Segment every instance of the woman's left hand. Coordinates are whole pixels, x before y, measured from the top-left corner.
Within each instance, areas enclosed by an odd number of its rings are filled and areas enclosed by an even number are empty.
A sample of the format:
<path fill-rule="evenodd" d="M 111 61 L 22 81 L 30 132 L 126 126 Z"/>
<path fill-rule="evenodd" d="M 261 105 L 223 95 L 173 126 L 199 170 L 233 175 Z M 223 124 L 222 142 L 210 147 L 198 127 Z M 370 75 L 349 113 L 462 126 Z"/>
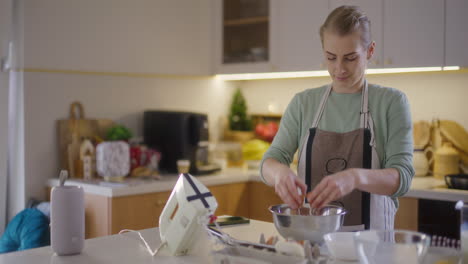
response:
<path fill-rule="evenodd" d="M 309 203 L 312 208 L 319 208 L 352 192 L 356 188 L 358 176 L 357 171 L 352 169 L 348 169 L 334 174 L 329 175 L 323 178 L 317 186 L 310 192 L 306 196 Z"/>

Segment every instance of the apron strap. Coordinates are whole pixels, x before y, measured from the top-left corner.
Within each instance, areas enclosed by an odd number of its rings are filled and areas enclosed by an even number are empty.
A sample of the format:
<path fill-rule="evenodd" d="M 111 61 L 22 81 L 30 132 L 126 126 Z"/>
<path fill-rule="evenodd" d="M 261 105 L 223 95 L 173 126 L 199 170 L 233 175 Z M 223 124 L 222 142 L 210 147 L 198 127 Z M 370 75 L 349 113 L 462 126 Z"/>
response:
<path fill-rule="evenodd" d="M 368 87 L 367 80 L 365 80 L 364 89 L 362 96 L 361 112 L 360 121 L 360 127 L 363 128 L 368 128 L 370 131 L 371 138 L 370 139 L 370 146 L 375 147 L 374 126 L 373 121 L 368 105 Z"/>
<path fill-rule="evenodd" d="M 364 80 L 364 85 L 362 93 L 361 103 L 360 122 L 360 128 L 369 128 L 371 131 L 371 146 L 373 146 L 374 142 L 373 120 L 372 119 L 368 107 L 368 85 L 367 80 Z M 320 104 L 316 113 L 312 124 L 312 128 L 317 128 L 320 120 L 323 114 L 325 107 L 327 101 L 332 89 L 332 85 L 331 84 L 327 86 L 326 90 L 321 99 Z"/>
<path fill-rule="evenodd" d="M 331 92 L 331 85 L 332 84 L 328 85 L 324 94 L 321 99 L 320 104 L 316 113 L 312 124 L 312 128 L 314 128 L 318 127 L 318 123 L 320 120 L 324 110 L 325 106 L 325 104 Z"/>
<path fill-rule="evenodd" d="M 367 80 L 365 80 L 364 83 L 364 85 L 362 93 L 361 105 L 360 120 L 360 128 L 367 128 L 369 112 L 368 107 L 368 91 Z"/>

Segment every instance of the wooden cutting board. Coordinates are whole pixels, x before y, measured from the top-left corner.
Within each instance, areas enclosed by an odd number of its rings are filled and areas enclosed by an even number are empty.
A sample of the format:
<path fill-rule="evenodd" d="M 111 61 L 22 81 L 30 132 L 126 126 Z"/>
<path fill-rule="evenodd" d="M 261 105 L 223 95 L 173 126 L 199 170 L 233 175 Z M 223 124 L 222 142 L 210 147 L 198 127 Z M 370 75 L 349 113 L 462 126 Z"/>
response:
<path fill-rule="evenodd" d="M 108 129 L 115 125 L 114 121 L 107 119 L 86 119 L 85 117 L 83 105 L 79 102 L 73 102 L 70 106 L 70 115 L 69 119 L 57 120 L 57 127 L 59 151 L 60 169 L 65 169 L 69 170 L 70 176 L 74 177 L 73 165 L 76 161 L 74 160 L 79 157 L 79 149 L 75 146 L 79 146 L 84 138 L 88 138 L 94 141 L 98 138 L 104 139 Z"/>

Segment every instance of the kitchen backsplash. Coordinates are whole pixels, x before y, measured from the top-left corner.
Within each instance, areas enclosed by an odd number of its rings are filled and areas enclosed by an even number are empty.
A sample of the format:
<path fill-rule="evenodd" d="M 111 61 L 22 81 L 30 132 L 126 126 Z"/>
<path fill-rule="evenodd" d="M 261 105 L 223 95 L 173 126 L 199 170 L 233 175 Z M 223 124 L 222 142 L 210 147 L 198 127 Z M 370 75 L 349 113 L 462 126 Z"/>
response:
<path fill-rule="evenodd" d="M 434 118 L 447 119 L 456 121 L 468 129 L 468 117 L 467 113 L 468 93 L 468 73 L 464 72 L 442 73 L 415 73 L 403 74 L 369 75 L 368 82 L 398 89 L 402 91 L 407 95 L 410 104 L 413 121 L 422 120 L 430 121 Z M 299 92 L 309 88 L 319 87 L 330 82 L 330 78 L 325 77 L 321 78 L 286 79 L 276 80 L 264 80 L 241 82 L 240 84 L 243 90 L 250 112 L 257 113 L 271 112 L 278 113 L 283 112 L 294 95 Z"/>

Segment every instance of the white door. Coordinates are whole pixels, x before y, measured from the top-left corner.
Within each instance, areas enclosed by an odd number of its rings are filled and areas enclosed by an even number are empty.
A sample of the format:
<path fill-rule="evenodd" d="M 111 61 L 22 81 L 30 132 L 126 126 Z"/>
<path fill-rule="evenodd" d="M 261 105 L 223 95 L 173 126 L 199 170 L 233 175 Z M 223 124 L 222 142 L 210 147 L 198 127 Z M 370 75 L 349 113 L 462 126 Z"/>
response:
<path fill-rule="evenodd" d="M 464 67 L 468 66 L 468 53 L 466 50 L 468 46 L 468 0 L 446 0 L 446 24 L 445 28 L 446 32 L 445 39 L 445 66 L 459 66 Z"/>
<path fill-rule="evenodd" d="M 359 6 L 361 10 L 365 12 L 371 22 L 371 35 L 372 39 L 376 42 L 376 46 L 373 58 L 369 62 L 368 68 L 383 68 L 383 45 L 384 47 L 383 38 L 383 0 L 330 0 L 330 12 L 334 9 L 342 5 L 354 5 Z"/>
<path fill-rule="evenodd" d="M 324 60 L 319 32 L 319 28 L 323 23 L 328 13 L 328 1 L 294 0 L 290 1 L 276 0 L 271 1 L 272 6 L 276 7 L 277 13 L 273 13 L 271 18 L 272 24 L 272 34 L 274 36 L 273 43 L 277 44 L 273 52 L 276 55 L 278 71 L 300 71 L 325 69 Z"/>
<path fill-rule="evenodd" d="M 8 108 L 9 86 L 8 58 L 9 56 L 9 45 L 11 33 L 12 4 L 12 0 L 0 0 L 0 234 L 3 233 L 6 223 L 7 215 L 6 211 L 7 191 L 6 187 L 7 185 L 7 167 L 8 135 Z"/>
<path fill-rule="evenodd" d="M 409 67 L 442 66 L 444 61 L 444 1 L 438 0 L 384 0 L 384 67 L 388 68 Z"/>

